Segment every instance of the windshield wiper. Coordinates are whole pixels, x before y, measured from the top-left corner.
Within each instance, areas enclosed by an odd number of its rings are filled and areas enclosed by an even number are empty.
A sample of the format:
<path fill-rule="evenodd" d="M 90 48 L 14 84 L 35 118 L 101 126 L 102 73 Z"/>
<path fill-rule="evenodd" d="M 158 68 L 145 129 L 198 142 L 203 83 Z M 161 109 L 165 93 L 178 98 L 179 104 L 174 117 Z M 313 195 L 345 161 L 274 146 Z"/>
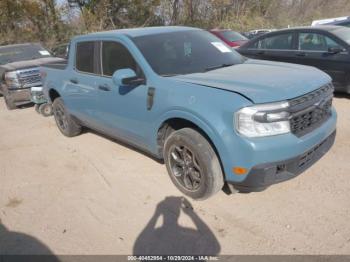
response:
<path fill-rule="evenodd" d="M 205 72 L 218 69 L 221 68 L 227 67 L 235 65 L 236 64 L 231 63 L 229 64 L 223 64 L 210 67 L 207 67 L 205 70 Z"/>

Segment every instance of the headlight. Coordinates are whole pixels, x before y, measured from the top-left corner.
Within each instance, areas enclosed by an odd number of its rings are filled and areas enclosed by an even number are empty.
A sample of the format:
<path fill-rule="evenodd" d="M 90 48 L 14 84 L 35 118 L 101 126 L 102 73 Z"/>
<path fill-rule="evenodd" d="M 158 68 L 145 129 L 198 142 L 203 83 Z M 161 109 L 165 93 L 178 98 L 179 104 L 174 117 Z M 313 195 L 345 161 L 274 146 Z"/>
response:
<path fill-rule="evenodd" d="M 243 108 L 235 113 L 235 126 L 237 131 L 241 134 L 248 137 L 259 137 L 270 136 L 288 133 L 290 132 L 290 127 L 289 118 L 290 114 L 286 111 L 289 106 L 289 102 L 280 102 L 276 103 L 257 105 Z"/>
<path fill-rule="evenodd" d="M 14 72 L 9 72 L 5 73 L 5 81 L 8 87 L 8 88 L 12 89 L 10 88 L 17 88 L 21 87 L 21 85 L 17 76 L 17 74 L 14 70 Z"/>

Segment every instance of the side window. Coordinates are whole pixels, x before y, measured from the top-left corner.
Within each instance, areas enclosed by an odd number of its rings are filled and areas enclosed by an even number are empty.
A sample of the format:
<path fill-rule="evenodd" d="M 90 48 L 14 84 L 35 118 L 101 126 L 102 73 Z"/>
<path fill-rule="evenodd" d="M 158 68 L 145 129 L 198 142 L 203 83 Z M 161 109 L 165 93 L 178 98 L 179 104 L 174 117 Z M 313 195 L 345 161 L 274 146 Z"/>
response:
<path fill-rule="evenodd" d="M 287 50 L 292 49 L 292 44 L 293 34 L 292 32 L 290 33 L 285 33 L 264 38 L 260 40 L 255 43 L 253 48 L 262 49 L 270 49 Z"/>
<path fill-rule="evenodd" d="M 325 37 L 327 48 L 327 49 L 330 48 L 338 48 L 345 49 L 345 48 L 337 43 L 337 42 L 330 38 L 326 36 Z"/>
<path fill-rule="evenodd" d="M 94 73 L 94 55 L 95 43 L 93 42 L 79 42 L 81 43 L 77 43 L 76 58 L 76 69 L 82 72 L 93 73 Z"/>
<path fill-rule="evenodd" d="M 135 61 L 129 51 L 122 44 L 115 42 L 102 42 L 102 65 L 103 75 L 112 76 L 115 71 L 121 69 L 129 68 L 134 70 L 138 75 L 139 71 L 137 65 Z"/>
<path fill-rule="evenodd" d="M 250 43 L 248 44 L 248 48 L 255 49 L 259 49 L 260 44 L 259 43 L 263 40 L 258 40 L 260 41 L 256 41 L 252 43 Z"/>
<path fill-rule="evenodd" d="M 321 34 L 315 33 L 300 33 L 299 36 L 299 50 L 303 50 L 322 51 L 327 51 L 329 47 L 330 48 L 334 48 L 334 47 L 343 49 L 343 47 L 341 46 L 336 42 L 332 39 L 327 36 Z"/>

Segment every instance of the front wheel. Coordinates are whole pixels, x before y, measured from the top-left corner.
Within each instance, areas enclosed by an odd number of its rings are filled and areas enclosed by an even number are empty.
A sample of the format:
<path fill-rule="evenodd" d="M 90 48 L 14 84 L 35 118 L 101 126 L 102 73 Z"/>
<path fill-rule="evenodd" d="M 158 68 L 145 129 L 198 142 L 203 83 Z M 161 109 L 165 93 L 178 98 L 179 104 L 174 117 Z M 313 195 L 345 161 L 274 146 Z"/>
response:
<path fill-rule="evenodd" d="M 63 100 L 59 97 L 54 100 L 53 105 L 52 103 L 54 117 L 57 125 L 62 134 L 68 137 L 72 137 L 77 135 L 81 133 L 82 129 L 80 125 L 76 123 L 76 122 L 67 111 L 64 106 Z"/>
<path fill-rule="evenodd" d="M 48 103 L 43 103 L 45 104 L 41 104 L 38 109 L 40 113 L 41 114 L 45 117 L 51 116 L 53 114 L 52 105 Z"/>
<path fill-rule="evenodd" d="M 173 132 L 169 136 L 165 141 L 164 150 L 164 159 L 170 178 L 178 189 L 186 195 L 194 199 L 203 200 L 208 198 L 221 190 L 224 184 L 224 179 L 219 160 L 214 150 L 205 137 L 195 130 L 190 128 L 184 128 Z"/>

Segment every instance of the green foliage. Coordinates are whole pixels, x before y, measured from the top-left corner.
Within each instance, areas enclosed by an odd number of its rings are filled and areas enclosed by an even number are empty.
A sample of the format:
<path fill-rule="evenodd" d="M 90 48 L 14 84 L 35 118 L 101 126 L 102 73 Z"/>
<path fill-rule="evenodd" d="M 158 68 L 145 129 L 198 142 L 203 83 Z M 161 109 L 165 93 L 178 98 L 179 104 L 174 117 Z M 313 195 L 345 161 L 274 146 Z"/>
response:
<path fill-rule="evenodd" d="M 205 29 L 214 28 L 229 28 L 240 31 L 263 28 L 283 28 L 288 26 L 309 25 L 312 20 L 316 19 L 348 15 L 350 10 L 350 0 L 216 0 L 66 0 L 58 6 L 57 0 L 0 0 L 0 44 L 34 41 L 39 41 L 44 43 L 48 46 L 66 42 L 74 35 L 89 32 L 114 29 L 160 25 L 184 25 L 200 27 Z"/>

